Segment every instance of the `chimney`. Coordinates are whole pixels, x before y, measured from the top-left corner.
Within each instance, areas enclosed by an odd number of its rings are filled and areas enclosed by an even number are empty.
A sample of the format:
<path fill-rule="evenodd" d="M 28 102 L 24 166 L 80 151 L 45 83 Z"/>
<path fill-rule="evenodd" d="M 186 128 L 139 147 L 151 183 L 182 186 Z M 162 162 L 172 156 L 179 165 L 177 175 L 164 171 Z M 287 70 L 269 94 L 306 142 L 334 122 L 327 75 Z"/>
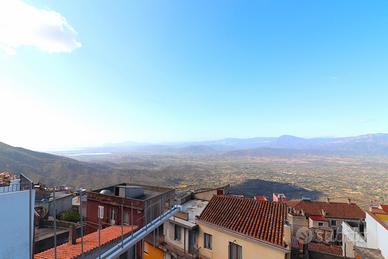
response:
<path fill-rule="evenodd" d="M 351 204 L 351 199 L 350 198 L 346 199 L 348 200 L 348 204 Z"/>
<path fill-rule="evenodd" d="M 330 203 L 330 199 L 331 198 L 327 197 L 327 203 Z"/>
<path fill-rule="evenodd" d="M 254 196 L 254 199 L 258 201 L 267 201 L 267 198 L 266 197 L 262 195 L 257 195 L 259 196 Z"/>
<path fill-rule="evenodd" d="M 275 202 L 287 203 L 286 202 L 287 200 L 285 195 L 282 193 L 273 193 L 273 198 L 271 199 Z"/>
<path fill-rule="evenodd" d="M 76 243 L 77 236 L 75 226 L 76 225 L 72 224 L 71 225 L 69 228 L 69 238 L 68 243 L 72 245 L 75 245 Z"/>

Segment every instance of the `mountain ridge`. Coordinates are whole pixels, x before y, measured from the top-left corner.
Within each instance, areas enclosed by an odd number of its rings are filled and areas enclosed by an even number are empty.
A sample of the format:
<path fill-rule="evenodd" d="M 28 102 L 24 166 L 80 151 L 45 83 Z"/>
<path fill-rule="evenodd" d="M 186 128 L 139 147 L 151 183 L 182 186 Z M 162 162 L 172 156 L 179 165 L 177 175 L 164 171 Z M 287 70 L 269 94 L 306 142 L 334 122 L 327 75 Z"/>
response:
<path fill-rule="evenodd" d="M 114 144 L 107 146 L 89 148 L 85 148 L 82 152 L 89 153 L 94 152 L 125 153 L 137 152 L 144 153 L 159 153 L 206 154 L 227 154 L 231 152 L 235 153 L 240 150 L 244 153 L 248 150 L 271 149 L 271 154 L 276 150 L 284 149 L 290 151 L 294 150 L 296 154 L 300 151 L 315 153 L 325 153 L 347 155 L 388 155 L 388 134 L 382 133 L 367 134 L 349 137 L 329 137 L 303 138 L 290 135 L 284 135 L 277 137 L 234 138 L 228 138 L 217 140 L 189 142 L 170 143 L 164 144 L 132 144 L 126 145 L 122 143 Z M 57 153 L 65 156 L 71 154 L 71 150 Z"/>
<path fill-rule="evenodd" d="M 120 179 L 122 172 L 111 167 L 93 163 L 88 163 L 65 157 L 47 153 L 35 151 L 19 147 L 16 147 L 0 142 L 0 171 L 9 171 L 17 174 L 22 173 L 29 177 L 35 182 L 39 182 L 40 181 L 46 184 L 56 184 L 76 186 L 87 183 L 85 187 L 100 185 L 101 179 L 107 172 L 111 172 L 112 179 L 107 179 L 107 182 L 113 182 Z"/>

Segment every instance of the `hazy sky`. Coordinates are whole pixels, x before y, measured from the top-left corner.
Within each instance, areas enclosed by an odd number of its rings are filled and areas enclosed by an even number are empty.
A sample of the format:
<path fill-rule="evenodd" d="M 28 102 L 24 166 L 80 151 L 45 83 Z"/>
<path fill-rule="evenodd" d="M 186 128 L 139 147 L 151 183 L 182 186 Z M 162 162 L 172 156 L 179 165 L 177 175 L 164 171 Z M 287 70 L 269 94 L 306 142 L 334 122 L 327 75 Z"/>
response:
<path fill-rule="evenodd" d="M 388 2 L 347 0 L 297 1 L 264 0 L 260 1 L 201 1 L 110 1 L 48 0 L 34 1 L 0 0 L 0 141 L 11 144 L 40 150 L 89 145 L 130 140 L 152 142 L 215 139 L 230 137 L 274 136 L 289 134 L 305 137 L 320 136 L 339 136 L 388 131 Z"/>

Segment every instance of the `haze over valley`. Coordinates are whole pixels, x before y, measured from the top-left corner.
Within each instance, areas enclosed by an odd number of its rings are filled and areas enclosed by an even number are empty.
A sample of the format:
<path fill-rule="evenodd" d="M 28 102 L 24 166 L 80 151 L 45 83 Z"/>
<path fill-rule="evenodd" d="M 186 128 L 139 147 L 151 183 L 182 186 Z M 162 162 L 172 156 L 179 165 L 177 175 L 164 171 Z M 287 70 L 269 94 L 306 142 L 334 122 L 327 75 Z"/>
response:
<path fill-rule="evenodd" d="M 254 195 L 263 194 L 268 196 L 273 192 L 283 192 L 291 198 L 309 197 L 319 199 L 328 198 L 342 200 L 350 198 L 366 207 L 373 201 L 388 200 L 388 134 L 369 134 L 355 137 L 306 139 L 290 136 L 283 136 L 275 138 L 227 139 L 215 141 L 161 144 L 147 144 L 125 143 L 58 152 L 54 155 L 31 151 L 2 144 L 0 150 L 0 165 L 2 169 L 23 173 L 38 181 L 48 184 L 64 184 L 75 187 L 95 188 L 116 182 L 138 182 L 176 187 L 180 191 L 231 184 L 233 192 L 237 194 Z"/>

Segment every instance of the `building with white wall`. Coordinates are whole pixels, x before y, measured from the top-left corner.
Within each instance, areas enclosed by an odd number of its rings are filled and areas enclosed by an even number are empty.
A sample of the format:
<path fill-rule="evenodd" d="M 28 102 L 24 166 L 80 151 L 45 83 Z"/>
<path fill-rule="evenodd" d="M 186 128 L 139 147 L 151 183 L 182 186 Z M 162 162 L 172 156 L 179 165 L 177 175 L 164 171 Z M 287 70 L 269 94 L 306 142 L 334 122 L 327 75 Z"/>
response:
<path fill-rule="evenodd" d="M 204 200 L 192 199 L 182 204 L 182 210 L 169 219 L 169 221 L 164 223 L 164 243 L 163 247 L 165 251 L 165 259 L 178 258 L 197 258 L 198 246 L 197 241 L 199 232 L 198 230 L 198 226 L 196 223 L 196 217 L 200 215 L 207 205 L 208 201 Z"/>
<path fill-rule="evenodd" d="M 34 211 L 35 191 L 33 187 L 33 184 L 29 179 L 22 175 L 7 186 L 0 186 L 0 206 L 1 210 L 0 217 L 0 227 L 1 231 L 0 238 L 0 258 L 4 259 L 19 258 L 32 258 L 32 251 L 34 219 Z"/>
<path fill-rule="evenodd" d="M 372 207 L 366 214 L 366 218 L 365 222 L 366 228 L 364 233 L 360 233 L 357 228 L 353 228 L 344 222 L 342 234 L 343 252 L 343 256 L 353 257 L 373 259 L 388 258 L 388 205 L 381 205 L 378 207 Z"/>
<path fill-rule="evenodd" d="M 379 249 L 384 257 L 388 259 L 388 211 L 385 217 L 383 215 L 385 214 L 379 214 L 371 212 L 367 212 L 366 223 L 367 243 L 367 247 L 374 249 Z"/>

